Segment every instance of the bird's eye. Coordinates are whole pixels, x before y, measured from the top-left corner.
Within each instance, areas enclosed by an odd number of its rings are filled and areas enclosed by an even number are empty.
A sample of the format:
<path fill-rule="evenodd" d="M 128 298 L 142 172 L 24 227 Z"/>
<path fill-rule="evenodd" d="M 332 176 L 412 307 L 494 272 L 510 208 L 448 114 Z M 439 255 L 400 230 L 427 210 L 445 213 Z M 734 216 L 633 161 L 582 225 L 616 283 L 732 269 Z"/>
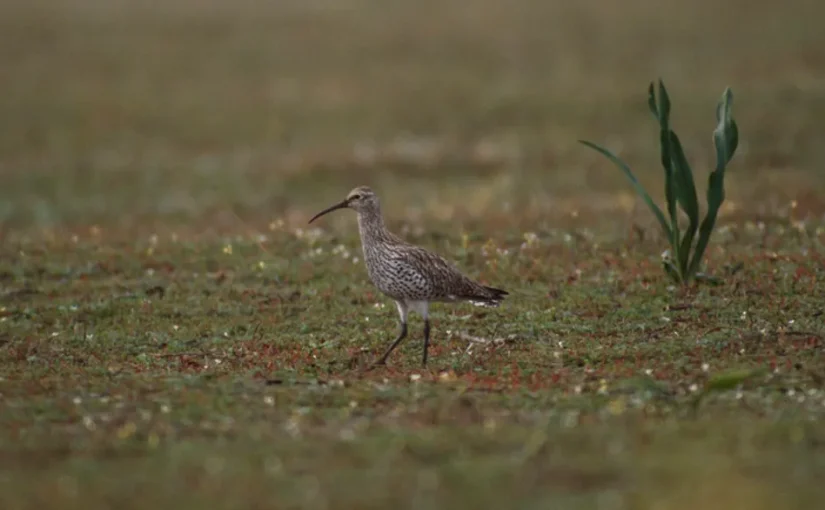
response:
<path fill-rule="evenodd" d="M 361 199 L 361 195 L 357 194 L 353 195 L 351 197 L 352 200 L 357 200 Z"/>

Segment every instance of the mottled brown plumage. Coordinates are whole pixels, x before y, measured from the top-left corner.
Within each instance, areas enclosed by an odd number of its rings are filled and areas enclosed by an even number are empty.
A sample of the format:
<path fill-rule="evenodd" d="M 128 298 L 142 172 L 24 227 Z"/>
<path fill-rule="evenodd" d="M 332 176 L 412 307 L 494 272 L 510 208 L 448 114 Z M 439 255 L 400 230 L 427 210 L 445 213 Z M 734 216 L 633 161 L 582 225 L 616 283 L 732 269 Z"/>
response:
<path fill-rule="evenodd" d="M 386 228 L 381 212 L 378 198 L 369 187 L 361 186 L 352 190 L 345 200 L 322 211 L 313 217 L 310 222 L 331 211 L 344 208 L 354 209 L 358 214 L 358 223 L 365 263 L 370 279 L 377 288 L 396 302 L 400 317 L 400 331 L 398 337 L 376 364 L 384 364 L 388 356 L 407 335 L 407 317 L 410 310 L 417 311 L 424 319 L 424 340 L 423 365 L 427 363 L 430 328 L 428 313 L 429 303 L 436 301 L 444 302 L 467 301 L 483 306 L 498 306 L 508 293 L 504 290 L 484 286 L 467 277 L 441 256 L 405 242 Z"/>

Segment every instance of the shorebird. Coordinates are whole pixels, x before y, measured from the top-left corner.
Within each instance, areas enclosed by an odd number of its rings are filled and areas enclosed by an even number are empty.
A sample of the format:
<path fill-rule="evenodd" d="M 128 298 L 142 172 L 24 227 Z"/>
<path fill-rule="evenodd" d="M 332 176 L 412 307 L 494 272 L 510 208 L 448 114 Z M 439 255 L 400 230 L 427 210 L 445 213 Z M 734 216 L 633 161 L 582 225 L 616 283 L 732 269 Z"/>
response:
<path fill-rule="evenodd" d="M 407 335 L 408 311 L 414 311 L 424 318 L 424 336 L 422 366 L 426 366 L 430 339 L 429 304 L 433 302 L 447 302 L 468 301 L 479 306 L 498 306 L 508 293 L 503 290 L 483 285 L 467 277 L 441 256 L 406 242 L 388 230 L 382 216 L 378 197 L 369 187 L 361 186 L 352 190 L 344 200 L 321 211 L 312 218 L 309 223 L 330 212 L 340 209 L 348 208 L 357 211 L 359 231 L 366 268 L 370 279 L 378 290 L 395 301 L 400 318 L 400 329 L 397 337 L 384 354 L 371 366 L 384 365 L 389 355 Z"/>

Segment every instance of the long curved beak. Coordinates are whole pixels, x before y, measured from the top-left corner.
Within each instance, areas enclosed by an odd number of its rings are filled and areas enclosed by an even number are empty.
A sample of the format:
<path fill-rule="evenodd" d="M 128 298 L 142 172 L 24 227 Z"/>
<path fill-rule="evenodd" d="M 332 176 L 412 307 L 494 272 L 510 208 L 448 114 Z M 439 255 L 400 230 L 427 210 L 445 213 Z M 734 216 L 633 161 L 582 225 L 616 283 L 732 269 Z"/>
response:
<path fill-rule="evenodd" d="M 318 218 L 326 214 L 335 210 L 340 209 L 347 208 L 349 204 L 348 200 L 343 200 L 343 201 L 330 207 L 318 213 L 309 220 L 310 224 Z"/>

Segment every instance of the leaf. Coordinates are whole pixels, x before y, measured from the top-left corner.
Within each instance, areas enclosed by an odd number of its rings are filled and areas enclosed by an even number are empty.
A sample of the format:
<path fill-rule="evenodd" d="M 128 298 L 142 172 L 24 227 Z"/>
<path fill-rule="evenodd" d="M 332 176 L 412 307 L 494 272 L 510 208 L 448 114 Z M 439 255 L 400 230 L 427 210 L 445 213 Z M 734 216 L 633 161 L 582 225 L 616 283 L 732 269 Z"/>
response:
<path fill-rule="evenodd" d="M 682 283 L 682 277 L 679 271 L 676 266 L 672 261 L 668 260 L 662 260 L 663 268 L 670 278 L 676 283 Z"/>
<path fill-rule="evenodd" d="M 663 128 L 669 128 L 668 121 L 671 109 L 671 103 L 663 81 L 660 79 L 658 83 L 659 103 L 659 116 L 660 120 L 665 119 L 662 123 Z"/>
<path fill-rule="evenodd" d="M 669 398 L 671 394 L 669 387 L 665 384 L 647 375 L 641 375 L 626 380 L 620 383 L 619 387 L 623 390 L 631 392 L 643 393 L 647 393 L 651 396 L 656 397 L 662 397 Z"/>
<path fill-rule="evenodd" d="M 631 183 L 636 191 L 642 198 L 656 217 L 659 222 L 662 229 L 668 238 L 672 238 L 672 232 L 670 227 L 660 208 L 655 203 L 641 184 L 636 178 L 627 164 L 608 150 L 598 145 L 588 141 L 583 140 L 579 140 L 580 143 L 598 152 L 613 162 L 625 175 Z"/>
<path fill-rule="evenodd" d="M 733 95 L 731 90 L 728 86 L 724 92 L 717 106 L 716 111 L 717 125 L 713 133 L 714 144 L 716 148 L 717 159 L 716 168 L 717 171 L 724 169 L 727 164 L 732 158 L 738 145 L 738 128 L 732 117 L 732 109 Z"/>
<path fill-rule="evenodd" d="M 695 280 L 699 282 L 704 283 L 710 284 L 716 286 L 721 285 L 724 281 L 720 278 L 702 273 L 696 273 L 694 276 Z"/>
<path fill-rule="evenodd" d="M 705 386 L 704 391 L 705 394 L 730 390 L 736 388 L 744 382 L 764 372 L 764 369 L 736 369 L 712 376 Z"/>
<path fill-rule="evenodd" d="M 650 82 L 648 90 L 648 106 L 651 112 L 657 121 L 659 121 L 659 112 L 656 103 L 655 90 L 654 86 L 654 82 Z"/>
<path fill-rule="evenodd" d="M 676 213 L 676 185 L 674 181 L 674 173 L 672 169 L 670 150 L 670 143 L 668 131 L 660 130 L 660 137 L 661 159 L 665 175 L 665 194 L 670 218 L 678 241 L 678 217 Z"/>
<path fill-rule="evenodd" d="M 699 405 L 704 398 L 713 393 L 727 391 L 735 388 L 748 380 L 765 372 L 765 368 L 757 369 L 735 369 L 711 377 L 701 392 L 695 395 L 691 403 L 694 412 L 697 410 Z"/>
<path fill-rule="evenodd" d="M 709 175 L 708 180 L 707 201 L 709 205 L 707 213 L 701 224 L 699 231 L 699 236 L 689 268 L 689 274 L 695 274 L 698 270 L 704 253 L 707 247 L 711 235 L 713 231 L 718 212 L 719 206 L 724 201 L 724 171 L 720 172 L 714 171 Z M 716 204 L 715 207 L 710 204 Z"/>
<path fill-rule="evenodd" d="M 707 201 L 708 210 L 700 228 L 700 233 L 689 269 L 690 273 L 694 274 L 698 269 L 712 233 L 719 209 L 725 198 L 724 183 L 724 178 L 726 166 L 732 158 L 738 145 L 738 127 L 732 116 L 733 93 L 728 87 L 717 105 L 716 113 L 718 122 L 713 134 L 717 158 L 716 168 L 708 177 Z"/>
<path fill-rule="evenodd" d="M 692 172 L 678 137 L 671 129 L 670 137 L 671 152 L 676 183 L 676 192 L 679 203 L 689 218 L 689 225 L 682 240 L 678 254 L 678 262 L 680 271 L 686 279 L 690 279 L 694 273 L 688 273 L 690 257 L 690 252 L 696 232 L 699 226 L 699 210 L 697 194 Z"/>
<path fill-rule="evenodd" d="M 676 260 L 681 260 L 680 249 L 680 237 L 678 219 L 676 189 L 678 185 L 675 181 L 671 155 L 670 138 L 669 118 L 671 107 L 670 100 L 664 84 L 660 78 L 658 85 L 658 120 L 660 127 L 660 142 L 661 162 L 665 176 L 665 195 L 671 227 L 671 234 L 668 238 Z M 677 281 L 682 281 L 681 270 Z"/>

